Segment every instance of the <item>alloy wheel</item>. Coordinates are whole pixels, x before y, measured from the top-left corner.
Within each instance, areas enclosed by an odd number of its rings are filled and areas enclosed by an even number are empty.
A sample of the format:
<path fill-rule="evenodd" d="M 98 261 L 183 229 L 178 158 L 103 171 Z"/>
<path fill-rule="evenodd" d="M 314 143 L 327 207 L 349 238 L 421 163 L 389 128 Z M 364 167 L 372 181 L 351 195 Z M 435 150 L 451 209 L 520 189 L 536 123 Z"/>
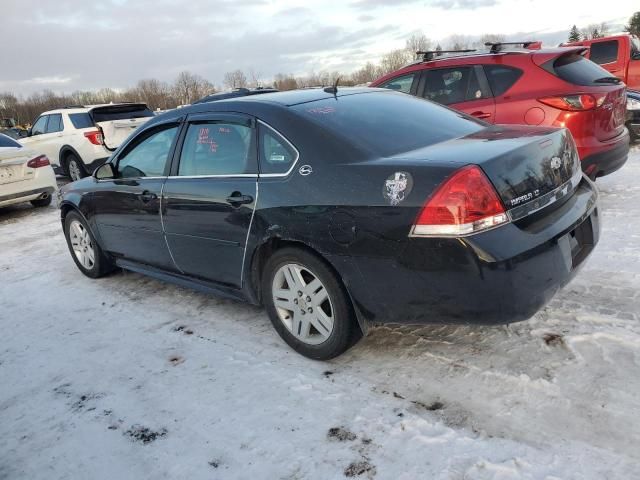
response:
<path fill-rule="evenodd" d="M 82 223 L 74 219 L 69 226 L 69 236 L 71 245 L 75 256 L 83 267 L 88 270 L 92 269 L 95 263 L 95 253 L 89 233 Z"/>
<path fill-rule="evenodd" d="M 333 331 L 334 323 L 334 311 L 329 294 L 326 288 L 316 275 L 307 268 L 299 264 L 287 263 L 279 268 L 275 273 L 272 285 L 273 302 L 279 319 L 292 334 L 296 338 L 302 342 L 312 345 L 317 345 L 327 340 Z"/>
<path fill-rule="evenodd" d="M 72 159 L 69 163 L 68 167 L 70 178 L 74 181 L 76 181 L 82 178 L 80 168 L 76 160 Z"/>

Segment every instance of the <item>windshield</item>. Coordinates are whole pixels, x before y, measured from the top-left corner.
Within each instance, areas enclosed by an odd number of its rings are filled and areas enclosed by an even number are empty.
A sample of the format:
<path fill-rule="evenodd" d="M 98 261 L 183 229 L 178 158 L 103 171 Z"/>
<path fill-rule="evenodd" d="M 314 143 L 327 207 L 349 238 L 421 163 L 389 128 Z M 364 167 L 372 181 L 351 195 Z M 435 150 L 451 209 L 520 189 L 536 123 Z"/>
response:
<path fill-rule="evenodd" d="M 91 114 L 96 124 L 97 123 L 109 121 L 131 119 L 136 118 L 153 117 L 154 115 L 152 111 L 144 104 L 133 104 L 131 105 L 118 105 L 102 107 L 97 107 L 91 110 Z"/>
<path fill-rule="evenodd" d="M 431 102 L 401 93 L 372 91 L 371 93 L 347 95 L 294 105 L 292 109 L 317 124 L 377 155 L 386 157 L 435 144 L 440 142 L 474 133 L 485 128 L 485 124 L 459 113 Z"/>

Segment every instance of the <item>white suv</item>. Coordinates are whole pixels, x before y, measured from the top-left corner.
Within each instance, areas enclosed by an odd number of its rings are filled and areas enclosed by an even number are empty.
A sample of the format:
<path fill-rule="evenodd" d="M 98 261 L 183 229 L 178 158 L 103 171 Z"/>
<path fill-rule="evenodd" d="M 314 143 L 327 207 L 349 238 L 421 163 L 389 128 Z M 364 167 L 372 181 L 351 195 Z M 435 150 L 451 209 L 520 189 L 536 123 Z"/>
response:
<path fill-rule="evenodd" d="M 44 112 L 35 120 L 27 136 L 18 141 L 32 150 L 45 155 L 49 158 L 56 173 L 70 176 L 75 181 L 90 174 L 107 160 L 113 151 L 139 126 L 155 115 L 144 103 L 122 103 L 112 104 L 69 107 Z"/>

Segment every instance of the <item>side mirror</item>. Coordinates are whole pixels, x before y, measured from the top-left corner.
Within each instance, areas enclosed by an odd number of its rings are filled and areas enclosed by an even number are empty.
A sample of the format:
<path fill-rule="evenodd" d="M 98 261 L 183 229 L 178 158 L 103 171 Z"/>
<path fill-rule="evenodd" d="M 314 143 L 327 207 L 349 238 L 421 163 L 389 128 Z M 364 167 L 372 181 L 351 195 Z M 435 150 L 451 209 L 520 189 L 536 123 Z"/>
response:
<path fill-rule="evenodd" d="M 98 180 L 105 179 L 111 179 L 115 177 L 114 169 L 111 163 L 105 163 L 95 170 L 93 174 L 94 178 Z"/>
<path fill-rule="evenodd" d="M 632 54 L 632 59 L 635 60 L 640 60 L 640 51 L 637 51 Z"/>

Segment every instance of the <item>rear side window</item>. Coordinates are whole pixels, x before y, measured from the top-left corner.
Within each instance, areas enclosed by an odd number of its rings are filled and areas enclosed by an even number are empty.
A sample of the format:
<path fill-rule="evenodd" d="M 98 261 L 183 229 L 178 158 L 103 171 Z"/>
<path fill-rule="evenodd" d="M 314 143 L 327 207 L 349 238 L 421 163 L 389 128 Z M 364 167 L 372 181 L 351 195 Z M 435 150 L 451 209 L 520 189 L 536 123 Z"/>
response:
<path fill-rule="evenodd" d="M 580 55 L 574 54 L 568 54 L 559 57 L 544 66 L 545 69 L 565 81 L 577 85 L 602 85 L 595 80 L 613 76 L 609 72 L 590 60 Z"/>
<path fill-rule="evenodd" d="M 95 123 L 118 120 L 122 120 L 136 118 L 153 117 L 154 115 L 145 104 L 134 104 L 132 105 L 117 105 L 94 108 L 91 112 Z"/>
<path fill-rule="evenodd" d="M 386 82 L 379 87 L 384 88 L 404 93 L 410 93 L 411 89 L 415 76 L 416 75 L 412 73 L 412 74 L 400 76 Z"/>
<path fill-rule="evenodd" d="M 259 127 L 260 161 L 260 174 L 283 174 L 288 172 L 297 159 L 297 153 L 291 145 L 279 134 L 270 128 L 260 124 Z"/>
<path fill-rule="evenodd" d="M 292 106 L 292 110 L 324 129 L 339 137 L 345 142 L 355 145 L 378 156 L 391 156 L 451 139 L 468 135 L 486 128 L 483 124 L 457 112 L 409 95 L 376 91 L 370 93 L 349 95 L 300 104 Z"/>
<path fill-rule="evenodd" d="M 512 87 L 521 76 L 523 72 L 516 68 L 509 67 L 498 65 L 485 65 L 484 68 L 492 92 L 495 97 L 502 95 Z"/>
<path fill-rule="evenodd" d="M 52 133 L 59 132 L 63 130 L 62 115 L 60 114 L 50 114 L 49 117 L 47 126 L 46 131 L 48 133 Z"/>
<path fill-rule="evenodd" d="M 432 101 L 446 105 L 484 98 L 484 96 L 473 67 L 457 67 L 444 69 L 428 70 L 425 73 L 425 88 L 423 96 Z"/>
<path fill-rule="evenodd" d="M 73 125 L 77 129 L 90 128 L 94 126 L 92 119 L 88 113 L 73 113 L 68 115 Z"/>
<path fill-rule="evenodd" d="M 244 125 L 220 122 L 213 122 L 209 123 L 196 123 L 189 126 L 182 149 L 178 172 L 179 176 L 204 176 L 227 175 L 256 174 L 255 161 L 251 155 L 252 129 Z"/>
<path fill-rule="evenodd" d="M 591 44 L 590 51 L 590 60 L 598 64 L 604 64 L 616 62 L 618 57 L 618 40 L 613 40 L 611 41 L 595 42 Z"/>
<path fill-rule="evenodd" d="M 0 147 L 15 147 L 20 148 L 23 146 L 6 135 L 0 134 Z"/>

